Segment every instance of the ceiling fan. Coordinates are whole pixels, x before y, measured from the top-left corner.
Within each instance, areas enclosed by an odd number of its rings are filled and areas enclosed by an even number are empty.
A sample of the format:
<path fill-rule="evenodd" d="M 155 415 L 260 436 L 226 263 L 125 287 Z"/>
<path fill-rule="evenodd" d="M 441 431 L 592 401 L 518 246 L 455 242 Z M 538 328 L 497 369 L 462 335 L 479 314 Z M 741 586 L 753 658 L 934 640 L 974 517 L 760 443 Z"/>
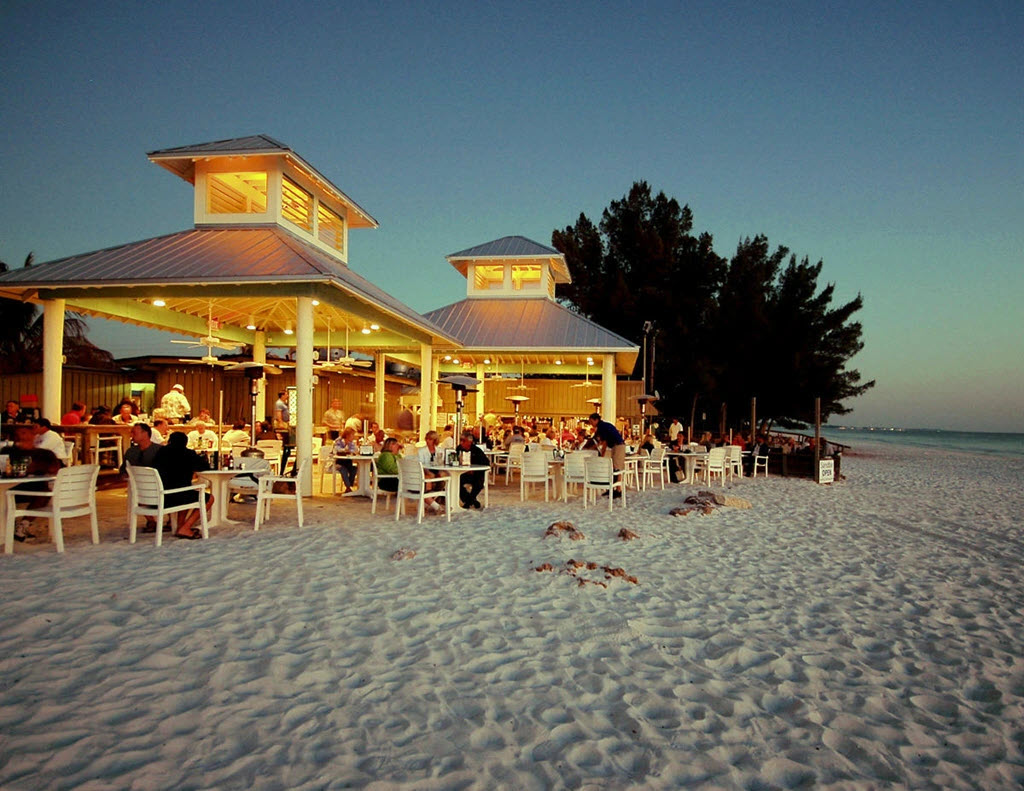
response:
<path fill-rule="evenodd" d="M 593 388 L 601 388 L 600 384 L 596 382 L 591 383 L 589 380 L 589 369 L 592 362 L 588 357 L 587 367 L 585 373 L 585 382 L 570 385 L 570 388 L 582 388 L 586 389 Z"/>
<path fill-rule="evenodd" d="M 226 366 L 232 363 L 219 360 L 213 353 L 213 348 L 232 351 L 245 345 L 240 342 L 223 340 L 213 335 L 214 330 L 219 329 L 219 324 L 212 316 L 212 301 L 209 307 L 207 326 L 208 330 L 207 336 L 193 340 L 174 340 L 170 342 L 194 348 L 205 348 L 207 353 L 199 359 L 179 358 L 179 361 L 188 364 L 222 365 Z"/>
<path fill-rule="evenodd" d="M 521 358 L 521 371 L 518 384 L 510 387 L 509 390 L 520 390 L 518 391 L 533 390 L 537 388 L 527 386 L 525 383 L 525 363 L 523 358 Z"/>
<path fill-rule="evenodd" d="M 372 361 L 356 359 L 350 356 L 348 351 L 349 335 L 349 330 L 346 325 L 346 338 L 344 355 L 341 355 L 340 350 L 336 349 L 332 351 L 330 343 L 331 327 L 328 321 L 326 355 L 327 359 L 323 361 L 315 360 L 313 369 L 327 373 L 342 371 L 351 371 L 354 367 L 367 368 L 372 365 Z M 313 353 L 315 359 L 319 356 L 317 351 Z"/>

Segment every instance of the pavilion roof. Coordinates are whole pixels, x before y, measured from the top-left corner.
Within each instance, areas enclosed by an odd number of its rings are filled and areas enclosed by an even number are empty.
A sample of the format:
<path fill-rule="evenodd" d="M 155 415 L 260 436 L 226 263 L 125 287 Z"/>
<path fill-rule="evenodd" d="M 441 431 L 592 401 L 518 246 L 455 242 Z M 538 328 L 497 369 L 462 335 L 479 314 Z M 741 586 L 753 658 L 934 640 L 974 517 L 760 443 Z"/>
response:
<path fill-rule="evenodd" d="M 342 299 L 351 318 L 377 321 L 400 333 L 411 328 L 442 341 L 451 340 L 445 331 L 326 253 L 277 226 L 245 227 L 201 227 L 18 269 L 0 275 L 0 295 L 16 298 L 67 298 L 72 309 L 106 315 L 95 301 L 108 296 L 150 301 L 157 296 L 180 301 L 183 312 L 205 317 L 208 302 L 218 301 L 217 315 L 224 321 L 244 326 L 251 314 L 264 317 L 267 330 L 281 330 L 294 318 L 282 298 L 305 295 Z M 346 319 L 340 314 L 333 328 L 338 330 Z M 136 323 L 154 326 L 162 326 L 140 318 Z"/>
<path fill-rule="evenodd" d="M 522 353 L 535 355 L 540 352 L 561 353 L 614 353 L 620 371 L 631 371 L 640 348 L 627 339 L 548 299 L 469 298 L 426 313 L 426 318 L 459 341 L 462 349 L 515 354 Z"/>

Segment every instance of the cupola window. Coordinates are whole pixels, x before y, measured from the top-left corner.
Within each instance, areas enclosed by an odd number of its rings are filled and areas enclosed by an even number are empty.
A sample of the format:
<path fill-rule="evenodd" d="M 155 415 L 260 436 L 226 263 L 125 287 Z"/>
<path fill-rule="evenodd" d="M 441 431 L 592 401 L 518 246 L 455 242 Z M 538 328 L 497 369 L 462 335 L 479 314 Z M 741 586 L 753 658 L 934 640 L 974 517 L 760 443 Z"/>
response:
<path fill-rule="evenodd" d="M 286 177 L 282 178 L 282 216 L 300 228 L 308 232 L 312 232 L 313 222 L 313 196 Z"/>
<path fill-rule="evenodd" d="M 261 214 L 267 211 L 267 172 L 229 172 L 227 173 L 209 173 L 207 180 L 207 211 L 211 214 Z"/>

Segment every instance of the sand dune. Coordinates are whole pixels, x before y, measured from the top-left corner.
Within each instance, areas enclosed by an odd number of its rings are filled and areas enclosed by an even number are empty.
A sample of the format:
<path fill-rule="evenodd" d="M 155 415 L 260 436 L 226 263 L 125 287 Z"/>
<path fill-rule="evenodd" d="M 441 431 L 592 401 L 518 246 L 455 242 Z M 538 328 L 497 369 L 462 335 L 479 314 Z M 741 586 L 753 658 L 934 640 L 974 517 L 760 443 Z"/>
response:
<path fill-rule="evenodd" d="M 3 607 L 0 616 L 0 788 L 295 788 L 433 789 L 922 787 L 1016 789 L 1024 783 L 1024 601 L 1019 581 L 1024 549 L 1024 461 L 964 454 L 874 448 L 871 456 L 844 459 L 848 480 L 829 487 L 780 478 L 736 481 L 727 491 L 751 501 L 751 510 L 719 508 L 709 515 L 669 516 L 696 487 L 631 494 L 627 512 L 533 501 L 521 507 L 516 495 L 492 494 L 492 508 L 424 521 L 370 515 L 368 502 L 311 503 L 303 529 L 285 507 L 257 534 L 241 527 L 215 531 L 210 541 L 127 544 L 122 534 L 106 532 L 98 548 L 72 533 L 64 557 L 45 547 L 2 558 Z M 571 521 L 584 538 L 544 535 L 559 520 Z M 566 574 L 569 559 L 597 565 Z"/>

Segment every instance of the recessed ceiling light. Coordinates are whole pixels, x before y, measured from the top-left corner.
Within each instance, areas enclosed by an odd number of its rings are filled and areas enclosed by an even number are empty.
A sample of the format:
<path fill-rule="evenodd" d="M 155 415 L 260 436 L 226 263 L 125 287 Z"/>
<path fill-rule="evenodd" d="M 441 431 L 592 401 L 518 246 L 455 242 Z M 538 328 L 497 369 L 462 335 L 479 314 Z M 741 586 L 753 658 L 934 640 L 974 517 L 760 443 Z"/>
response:
<path fill-rule="evenodd" d="M 154 299 L 152 302 L 153 305 L 157 307 L 163 307 L 167 304 L 164 300 L 160 299 Z"/>
<path fill-rule="evenodd" d="M 454 362 L 452 363 L 457 365 L 460 364 L 460 360 L 459 358 L 455 358 L 451 361 Z"/>
<path fill-rule="evenodd" d="M 313 299 L 311 303 L 314 307 L 317 306 L 321 305 L 320 304 L 319 300 Z"/>
<path fill-rule="evenodd" d="M 561 365 L 562 363 L 563 362 L 559 359 L 557 360 L 555 360 L 555 365 Z"/>
<path fill-rule="evenodd" d="M 367 335 L 371 333 L 371 330 L 369 326 L 365 325 L 361 328 L 361 333 Z"/>
<path fill-rule="evenodd" d="M 491 362 L 490 358 L 486 358 L 482 361 L 484 365 L 488 365 L 492 363 Z"/>
<path fill-rule="evenodd" d="M 374 331 L 376 331 L 380 330 L 380 325 L 376 323 L 371 323 L 370 325 L 370 329 Z"/>

